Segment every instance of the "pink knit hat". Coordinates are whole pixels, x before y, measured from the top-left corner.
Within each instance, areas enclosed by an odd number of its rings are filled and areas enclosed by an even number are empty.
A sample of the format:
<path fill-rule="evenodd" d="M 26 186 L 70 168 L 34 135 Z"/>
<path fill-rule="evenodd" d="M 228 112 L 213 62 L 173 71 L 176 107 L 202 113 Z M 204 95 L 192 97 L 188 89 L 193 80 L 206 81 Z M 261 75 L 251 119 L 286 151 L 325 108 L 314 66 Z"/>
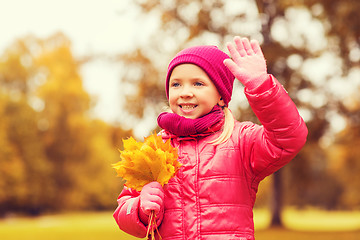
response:
<path fill-rule="evenodd" d="M 227 54 L 220 50 L 215 46 L 195 46 L 183 50 L 178 53 L 172 60 L 169 65 L 166 80 L 166 94 L 169 99 L 169 80 L 172 72 L 175 67 L 181 64 L 189 63 L 197 65 L 205 71 L 213 82 L 221 96 L 227 106 L 231 99 L 233 84 L 235 77 L 231 72 L 222 62 L 229 57 Z"/>

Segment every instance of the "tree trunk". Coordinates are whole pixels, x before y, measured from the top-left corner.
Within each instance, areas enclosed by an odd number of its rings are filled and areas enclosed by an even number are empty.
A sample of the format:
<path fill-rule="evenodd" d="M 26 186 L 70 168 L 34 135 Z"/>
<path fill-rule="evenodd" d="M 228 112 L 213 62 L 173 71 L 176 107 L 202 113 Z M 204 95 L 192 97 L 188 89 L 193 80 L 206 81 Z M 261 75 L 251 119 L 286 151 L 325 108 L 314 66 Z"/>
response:
<path fill-rule="evenodd" d="M 255 0 L 259 13 L 260 13 L 267 17 L 263 20 L 261 32 L 264 39 L 263 48 L 263 52 L 266 47 L 271 48 L 272 43 L 271 35 L 270 30 L 271 32 L 271 27 L 275 19 L 279 14 L 277 11 L 276 2 L 275 0 L 261 1 L 263 0 Z M 283 226 L 281 218 L 282 204 L 282 182 L 281 177 L 282 179 L 281 169 L 273 174 L 273 192 L 271 206 L 272 217 L 271 222 L 271 226 Z M 274 73 L 272 66 L 268 61 L 268 73 Z"/>
<path fill-rule="evenodd" d="M 283 206 L 282 201 L 282 186 L 281 175 L 282 170 L 279 170 L 273 174 L 273 191 L 272 206 L 272 210 L 271 208 L 272 213 L 271 226 L 283 226 L 281 217 L 282 207 Z"/>

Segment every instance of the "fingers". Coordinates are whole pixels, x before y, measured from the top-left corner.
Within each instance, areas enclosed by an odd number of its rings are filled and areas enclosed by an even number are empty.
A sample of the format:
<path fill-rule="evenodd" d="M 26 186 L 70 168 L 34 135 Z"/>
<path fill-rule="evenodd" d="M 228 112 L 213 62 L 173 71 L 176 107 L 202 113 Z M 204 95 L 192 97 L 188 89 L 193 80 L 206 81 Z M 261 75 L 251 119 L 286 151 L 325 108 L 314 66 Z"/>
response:
<path fill-rule="evenodd" d="M 163 189 L 160 183 L 156 181 L 152 181 L 154 182 L 151 182 L 145 185 L 144 188 L 155 188 L 163 190 L 161 189 Z"/>
<path fill-rule="evenodd" d="M 163 199 L 158 196 L 155 196 L 153 195 L 145 200 L 140 202 L 141 203 L 140 206 L 143 212 L 147 215 L 148 215 L 153 211 L 157 214 L 159 213 L 163 202 Z"/>
<path fill-rule="evenodd" d="M 247 38 L 240 38 L 239 36 L 235 36 L 237 37 L 234 37 L 234 43 L 227 43 L 227 47 L 231 55 L 235 61 L 236 63 L 239 56 L 242 57 L 260 54 L 262 56 L 262 52 L 259 44 L 258 41 L 254 40 L 249 41 L 249 39 Z"/>
<path fill-rule="evenodd" d="M 231 43 L 227 43 L 227 47 L 233 60 L 237 63 L 239 63 L 239 62 L 243 56 L 241 55 L 244 55 L 244 52 L 236 46 L 236 47 Z"/>
<path fill-rule="evenodd" d="M 250 80 L 254 78 L 253 76 L 258 76 L 263 74 L 267 72 L 266 67 L 266 62 L 259 44 L 256 40 L 249 41 L 249 39 L 236 36 L 233 43 L 227 43 L 227 47 L 231 55 L 231 59 L 226 59 L 224 62 L 225 66 L 229 69 L 238 80 L 246 86 Z"/>
<path fill-rule="evenodd" d="M 236 46 L 236 49 L 238 53 L 241 57 L 243 57 L 247 55 L 247 52 L 242 42 L 242 40 L 239 36 L 235 36 L 237 37 L 234 37 L 234 42 Z"/>
<path fill-rule="evenodd" d="M 232 60 L 230 59 L 225 59 L 224 61 L 224 65 L 232 72 L 234 76 L 239 76 L 239 74 L 241 74 L 239 66 Z"/>
<path fill-rule="evenodd" d="M 242 41 L 243 47 L 245 50 L 248 56 L 249 55 L 254 55 L 254 52 L 250 43 L 248 39 L 247 38 L 243 38 Z"/>
<path fill-rule="evenodd" d="M 156 214 L 160 212 L 161 207 L 163 203 L 164 196 L 164 192 L 162 187 L 160 183 L 156 182 L 152 182 L 144 186 L 140 194 L 140 207 L 143 212 L 148 215 L 150 214 L 152 210 L 154 210 Z"/>
<path fill-rule="evenodd" d="M 245 79 L 243 71 L 233 60 L 229 59 L 225 59 L 224 61 L 224 65 L 229 69 L 238 80 L 244 84 L 243 80 Z"/>
<path fill-rule="evenodd" d="M 259 42 L 255 40 L 251 40 L 251 42 L 250 43 L 253 50 L 256 55 L 258 55 L 263 56 L 263 52 L 262 52 Z"/>
<path fill-rule="evenodd" d="M 144 186 L 140 194 L 143 195 L 143 198 L 147 198 L 147 196 L 157 196 L 162 199 L 164 198 L 164 192 L 162 187 L 161 184 L 155 181 L 156 182 L 152 182 Z"/>

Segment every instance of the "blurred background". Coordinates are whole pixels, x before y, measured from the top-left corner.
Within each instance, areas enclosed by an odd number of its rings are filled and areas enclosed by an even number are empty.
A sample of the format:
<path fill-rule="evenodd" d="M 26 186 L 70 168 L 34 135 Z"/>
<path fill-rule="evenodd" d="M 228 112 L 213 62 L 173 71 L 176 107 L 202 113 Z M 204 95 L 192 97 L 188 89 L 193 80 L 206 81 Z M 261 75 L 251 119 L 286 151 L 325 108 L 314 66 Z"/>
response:
<path fill-rule="evenodd" d="M 122 188 L 122 183 L 110 165 L 118 161 L 123 138 L 131 136 L 141 140 L 157 128 L 156 117 L 167 104 L 164 88 L 164 81 L 168 63 L 178 51 L 188 46 L 200 44 L 216 45 L 226 52 L 225 44 L 237 35 L 259 40 L 268 64 L 268 71 L 282 83 L 297 106 L 309 129 L 307 144 L 292 162 L 260 184 L 255 213 L 255 224 L 260 231 L 257 239 L 272 239 L 273 230 L 277 228 L 310 231 L 341 231 L 342 237 L 333 239 L 359 239 L 360 219 L 360 21 L 360 1 L 356 0 L 166 0 L 122 0 L 92 1 L 0 0 L 0 174 L 0 235 L 16 240 L 13 227 L 22 225 L 15 219 L 32 216 L 34 221 L 50 215 L 77 213 L 68 219 L 78 219 L 78 223 L 91 217 L 79 213 L 97 212 L 106 215 L 90 215 L 112 225 L 104 232 L 113 232 L 107 239 L 119 239 L 115 223 L 111 218 L 111 213 L 117 206 L 116 199 Z M 247 102 L 241 84 L 236 82 L 230 107 L 237 119 L 258 122 Z M 294 237 L 276 235 L 276 239 L 298 239 Z M 96 227 L 102 225 L 94 219 Z M 121 239 L 132 239 L 124 235 Z M 68 232 L 74 234 L 74 228 Z"/>

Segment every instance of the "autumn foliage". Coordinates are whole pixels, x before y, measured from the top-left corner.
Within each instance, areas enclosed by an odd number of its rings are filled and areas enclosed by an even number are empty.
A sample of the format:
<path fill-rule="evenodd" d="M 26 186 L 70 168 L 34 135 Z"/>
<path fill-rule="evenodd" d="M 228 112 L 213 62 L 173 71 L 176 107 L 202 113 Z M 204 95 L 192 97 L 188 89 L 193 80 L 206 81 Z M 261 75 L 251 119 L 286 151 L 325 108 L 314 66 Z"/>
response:
<path fill-rule="evenodd" d="M 121 177 L 126 181 L 125 185 L 130 188 L 140 191 L 144 185 L 153 181 L 158 181 L 163 187 L 173 177 L 181 165 L 177 160 L 178 156 L 177 149 L 171 146 L 170 140 L 163 142 L 162 137 L 155 134 L 155 133 L 145 138 L 144 143 L 138 142 L 131 137 L 123 141 L 124 150 L 119 152 L 121 160 L 117 163 L 113 165 L 119 177 Z"/>
<path fill-rule="evenodd" d="M 41 39 L 31 36 L 27 36 L 14 42 L 0 57 L 0 117 L 0 216 L 12 212 L 23 212 L 33 214 L 38 214 L 51 211 L 111 209 L 116 204 L 115 200 L 122 188 L 121 182 L 114 181 L 115 174 L 109 166 L 118 160 L 117 148 L 121 147 L 121 138 L 129 136 L 130 132 L 115 126 L 111 126 L 100 120 L 91 118 L 89 112 L 93 103 L 90 96 L 83 87 L 80 71 L 81 64 L 72 54 L 70 41 L 62 34 L 56 34 L 46 39 Z"/>

